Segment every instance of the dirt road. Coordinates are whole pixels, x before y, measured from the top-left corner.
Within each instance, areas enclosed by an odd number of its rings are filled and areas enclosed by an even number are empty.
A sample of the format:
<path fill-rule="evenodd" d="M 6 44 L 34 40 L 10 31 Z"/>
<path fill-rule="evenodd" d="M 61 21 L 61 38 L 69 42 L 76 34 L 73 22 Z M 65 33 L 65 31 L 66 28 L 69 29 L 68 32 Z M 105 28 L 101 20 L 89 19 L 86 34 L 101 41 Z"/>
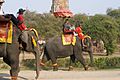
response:
<path fill-rule="evenodd" d="M 52 71 L 40 71 L 40 75 L 38 80 L 120 80 L 120 70 L 107 70 L 103 71 L 103 70 L 101 71 L 54 71 L 56 72 Z M 36 80 L 34 79 L 35 77 L 35 71 L 26 70 L 24 71 L 20 71 L 18 80 Z M 0 70 L 0 80 L 8 80 L 10 79 L 9 72 L 10 71 L 6 71 Z"/>

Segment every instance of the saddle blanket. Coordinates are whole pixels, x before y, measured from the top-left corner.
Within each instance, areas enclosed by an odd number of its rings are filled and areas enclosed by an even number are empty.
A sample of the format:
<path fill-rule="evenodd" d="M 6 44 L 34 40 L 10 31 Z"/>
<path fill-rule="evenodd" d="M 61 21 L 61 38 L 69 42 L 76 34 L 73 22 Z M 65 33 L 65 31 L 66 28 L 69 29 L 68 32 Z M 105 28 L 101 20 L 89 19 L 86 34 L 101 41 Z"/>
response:
<path fill-rule="evenodd" d="M 70 44 L 75 45 L 76 41 L 76 37 L 74 35 L 70 34 L 64 35 L 62 33 L 62 41 L 63 45 L 72 45 Z"/>
<path fill-rule="evenodd" d="M 32 30 L 38 39 L 38 32 L 33 28 L 29 28 L 29 29 L 31 32 Z M 34 37 L 32 35 L 32 42 L 35 47 L 37 46 L 37 42 L 36 42 Z"/>
<path fill-rule="evenodd" d="M 1 22 L 0 27 L 0 43 L 6 43 L 4 42 L 11 43 L 12 43 L 12 33 L 13 31 L 12 22 L 4 23 L 6 22 Z"/>

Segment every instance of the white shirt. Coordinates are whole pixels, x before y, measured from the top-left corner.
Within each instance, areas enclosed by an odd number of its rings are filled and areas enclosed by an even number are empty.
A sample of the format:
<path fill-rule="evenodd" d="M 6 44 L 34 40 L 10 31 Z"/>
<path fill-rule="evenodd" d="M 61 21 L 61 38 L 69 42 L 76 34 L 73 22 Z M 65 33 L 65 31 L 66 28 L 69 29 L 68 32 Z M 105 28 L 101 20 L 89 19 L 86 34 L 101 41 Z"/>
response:
<path fill-rule="evenodd" d="M 4 13 L 2 7 L 0 7 L 0 15 L 4 15 Z"/>
<path fill-rule="evenodd" d="M 38 40 L 38 43 L 40 44 L 44 44 L 47 43 L 43 40 Z"/>

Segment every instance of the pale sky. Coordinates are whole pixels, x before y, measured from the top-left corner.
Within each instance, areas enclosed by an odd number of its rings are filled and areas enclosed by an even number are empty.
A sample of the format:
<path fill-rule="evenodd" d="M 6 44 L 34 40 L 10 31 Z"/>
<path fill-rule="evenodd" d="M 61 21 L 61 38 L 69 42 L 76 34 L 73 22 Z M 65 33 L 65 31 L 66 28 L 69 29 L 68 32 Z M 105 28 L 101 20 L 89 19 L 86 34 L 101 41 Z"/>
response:
<path fill-rule="evenodd" d="M 73 13 L 74 14 L 79 13 L 83 13 L 91 15 L 98 14 L 105 14 L 107 9 L 110 8 L 117 9 L 115 8 L 120 8 L 120 0 L 69 0 L 69 8 Z M 11 13 L 15 14 L 15 16 L 19 8 L 29 9 L 31 11 L 35 11 L 41 13 L 48 13 L 50 10 L 52 2 L 52 0 L 5 0 L 5 3 L 3 5 L 3 9 L 6 14 Z"/>

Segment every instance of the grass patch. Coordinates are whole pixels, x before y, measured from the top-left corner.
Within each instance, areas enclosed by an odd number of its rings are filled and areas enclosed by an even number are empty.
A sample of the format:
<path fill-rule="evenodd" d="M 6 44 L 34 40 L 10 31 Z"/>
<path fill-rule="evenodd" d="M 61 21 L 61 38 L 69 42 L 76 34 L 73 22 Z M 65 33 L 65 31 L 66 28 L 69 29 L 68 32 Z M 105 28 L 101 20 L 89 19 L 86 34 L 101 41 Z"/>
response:
<path fill-rule="evenodd" d="M 92 67 L 96 70 L 105 69 L 120 69 L 120 57 L 100 57 L 98 58 L 94 58 L 94 67 Z M 23 69 L 28 69 L 35 70 L 36 68 L 35 63 L 35 59 L 25 59 L 27 60 L 22 60 L 20 64 L 20 68 Z M 59 68 L 68 68 L 69 66 L 70 59 L 68 58 L 64 58 L 62 59 L 58 59 L 57 62 L 59 64 Z M 0 61 L 0 69 L 10 69 L 10 67 L 5 63 L 1 60 Z M 47 62 L 45 67 L 43 68 L 46 70 L 51 70 L 52 68 L 52 64 L 50 60 L 49 62 Z M 81 64 L 77 61 L 76 60 L 76 64 L 72 65 L 76 68 L 83 68 Z M 90 62 L 88 58 L 86 60 L 88 64 Z"/>

